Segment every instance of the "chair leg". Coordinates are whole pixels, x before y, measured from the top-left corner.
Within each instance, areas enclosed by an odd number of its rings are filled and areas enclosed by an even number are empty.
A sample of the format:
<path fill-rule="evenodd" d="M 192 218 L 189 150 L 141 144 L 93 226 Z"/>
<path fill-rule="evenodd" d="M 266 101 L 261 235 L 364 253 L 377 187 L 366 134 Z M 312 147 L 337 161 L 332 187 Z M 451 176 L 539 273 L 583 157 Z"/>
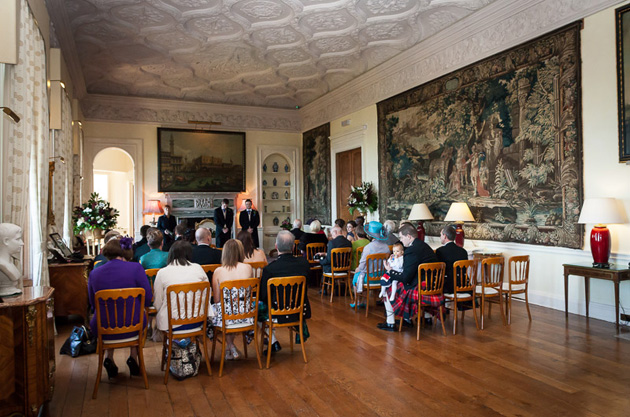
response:
<path fill-rule="evenodd" d="M 208 356 L 208 352 L 207 345 L 208 339 L 206 335 L 206 332 L 204 330 L 204 335 L 200 336 L 197 337 L 198 341 L 200 339 L 203 344 L 204 350 L 204 356 L 209 376 L 212 376 L 212 374 L 209 357 Z"/>
<path fill-rule="evenodd" d="M 268 325 L 269 330 L 268 333 L 268 338 L 267 355 L 267 359 L 266 366 L 268 370 L 270 366 L 271 353 L 272 349 L 272 331 L 273 323 L 271 320 L 271 316 Z"/>
<path fill-rule="evenodd" d="M 423 318 L 423 310 L 421 306 L 419 306 L 418 314 L 417 319 L 417 341 L 421 340 L 420 339 L 420 329 Z"/>
<path fill-rule="evenodd" d="M 144 358 L 143 351 L 144 343 L 140 341 L 138 348 L 138 356 L 141 373 L 142 374 L 145 386 L 145 390 L 149 388 L 147 375 L 146 371 Z"/>
<path fill-rule="evenodd" d="M 402 315 L 399 319 L 399 327 L 398 331 L 401 332 L 402 330 L 402 325 L 403 319 Z M 396 315 L 394 318 L 396 319 Z M 394 324 L 395 326 L 395 323 Z"/>
<path fill-rule="evenodd" d="M 334 277 L 331 277 L 330 296 L 330 303 L 334 302 L 333 301 L 333 298 L 335 286 L 335 281 Z"/>
<path fill-rule="evenodd" d="M 164 371 L 165 367 L 166 360 L 167 342 L 168 338 L 166 332 L 162 332 L 163 336 L 162 335 L 163 343 L 162 349 L 161 364 L 161 371 Z"/>
<path fill-rule="evenodd" d="M 438 308 L 439 310 L 440 320 L 443 332 L 443 335 L 446 336 L 446 334 L 444 322 L 444 318 L 443 311 L 444 308 L 441 304 Z"/>
<path fill-rule="evenodd" d="M 508 325 L 511 324 L 511 294 L 509 291 L 508 293 L 503 295 L 505 295 L 505 302 L 507 319 L 507 323 Z"/>
<path fill-rule="evenodd" d="M 476 310 L 476 302 L 474 294 L 472 298 L 473 312 L 475 321 L 477 329 L 478 331 L 479 329 L 479 323 Z M 463 315 L 462 316 L 463 318 Z"/>
<path fill-rule="evenodd" d="M 222 375 L 223 368 L 225 359 L 226 339 L 227 334 L 226 336 L 225 328 L 222 328 L 222 337 L 223 335 L 221 354 L 220 362 L 220 366 L 219 377 L 223 376 Z"/>
<path fill-rule="evenodd" d="M 528 299 L 528 294 L 527 289 L 526 287 L 525 294 L 525 299 L 526 307 L 528 315 L 529 321 L 532 321 L 532 319 L 529 306 Z"/>
<path fill-rule="evenodd" d="M 172 352 L 173 338 L 173 334 L 169 332 L 168 337 L 168 349 L 166 361 L 166 366 L 164 378 L 164 384 L 166 385 L 168 381 Z"/>
<path fill-rule="evenodd" d="M 262 365 L 261 360 L 260 351 L 258 348 L 258 344 L 257 339 L 258 341 L 258 325 L 254 326 L 254 345 L 256 353 L 257 360 L 259 365 L 259 369 L 262 369 Z M 262 344 L 262 337 L 261 335 L 261 346 Z"/>
<path fill-rule="evenodd" d="M 369 284 L 367 289 L 366 287 L 366 315 L 364 316 L 368 317 L 370 301 L 370 293 Z M 354 301 L 358 303 L 358 300 L 356 300 Z"/>
<path fill-rule="evenodd" d="M 482 294 L 481 299 L 481 313 L 480 311 L 481 317 L 481 330 L 485 329 L 484 328 L 484 312 L 485 302 L 485 298 L 484 294 Z"/>
<path fill-rule="evenodd" d="M 293 343 L 294 345 L 293 338 L 294 340 L 293 334 L 294 330 L 290 327 L 289 326 L 290 344 L 290 350 L 292 354 L 294 350 Z M 301 334 L 300 338 L 302 338 L 303 335 Z"/>
<path fill-rule="evenodd" d="M 214 357 L 216 342 L 218 336 L 217 331 L 215 326 L 213 329 L 213 334 L 212 345 L 210 361 L 211 360 L 212 363 L 214 361 Z"/>
<path fill-rule="evenodd" d="M 102 347 L 100 343 L 99 344 L 97 348 L 99 357 L 98 362 L 98 366 L 97 377 L 96 379 L 92 398 L 95 399 L 97 398 L 98 389 L 100 381 L 102 375 L 103 361 L 103 357 L 104 355 Z"/>
<path fill-rule="evenodd" d="M 346 291 L 349 296 L 351 301 L 355 301 L 353 298 L 353 294 L 351 290 L 350 281 L 350 277 L 349 275 L 345 278 L 346 284 Z M 369 294 L 368 297 L 369 299 Z"/>
<path fill-rule="evenodd" d="M 457 323 L 458 319 L 457 318 L 458 314 L 457 305 L 457 293 L 455 293 L 455 297 L 453 300 L 453 335 L 456 335 Z"/>
<path fill-rule="evenodd" d="M 303 357 L 305 363 L 308 363 L 305 348 L 305 340 L 303 340 L 303 337 L 302 337 L 304 333 L 303 330 L 303 317 L 300 321 L 299 328 L 301 339 L 300 338 L 301 343 L 300 343 L 302 351 Z"/>
<path fill-rule="evenodd" d="M 504 326 L 507 325 L 507 321 L 506 316 L 503 305 L 503 303 L 501 302 L 503 298 L 503 294 L 501 289 L 499 289 L 499 297 L 498 297 L 503 324 Z"/>

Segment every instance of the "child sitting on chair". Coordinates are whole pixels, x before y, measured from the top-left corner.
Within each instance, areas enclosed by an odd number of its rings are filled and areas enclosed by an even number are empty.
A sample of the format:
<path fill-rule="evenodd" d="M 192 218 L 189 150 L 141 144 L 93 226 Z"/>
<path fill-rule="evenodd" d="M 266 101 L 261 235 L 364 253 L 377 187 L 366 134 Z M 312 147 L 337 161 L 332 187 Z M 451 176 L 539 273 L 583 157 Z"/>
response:
<path fill-rule="evenodd" d="M 403 268 L 403 260 L 404 248 L 402 243 L 398 242 L 393 245 L 393 253 L 389 258 L 388 262 L 393 271 L 402 272 Z M 394 299 L 396 292 L 398 281 L 392 279 L 386 272 L 382 277 L 380 282 L 381 286 L 381 291 L 379 295 L 379 298 L 386 296 L 386 288 L 392 286 L 390 302 Z"/>

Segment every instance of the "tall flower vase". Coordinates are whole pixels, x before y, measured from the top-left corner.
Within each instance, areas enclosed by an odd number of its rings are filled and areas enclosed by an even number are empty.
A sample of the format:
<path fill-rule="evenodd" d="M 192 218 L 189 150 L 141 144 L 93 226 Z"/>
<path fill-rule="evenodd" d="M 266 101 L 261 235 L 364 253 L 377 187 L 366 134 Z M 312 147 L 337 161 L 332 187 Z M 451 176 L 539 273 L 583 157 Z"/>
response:
<path fill-rule="evenodd" d="M 98 229 L 93 229 L 93 231 L 92 231 L 94 239 L 101 239 L 104 237 L 104 233 L 103 229 L 100 229 L 96 228 Z"/>

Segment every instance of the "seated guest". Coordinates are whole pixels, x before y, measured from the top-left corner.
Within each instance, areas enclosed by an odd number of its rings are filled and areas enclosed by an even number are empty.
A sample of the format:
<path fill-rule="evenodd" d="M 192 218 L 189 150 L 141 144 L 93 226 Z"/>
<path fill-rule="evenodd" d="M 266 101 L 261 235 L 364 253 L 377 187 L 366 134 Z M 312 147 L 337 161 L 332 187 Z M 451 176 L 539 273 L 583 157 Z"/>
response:
<path fill-rule="evenodd" d="M 176 227 L 175 225 L 174 234 L 174 239 L 168 242 L 164 242 L 162 251 L 169 252 L 170 248 L 175 241 L 182 240 L 187 229 L 187 228 L 186 224 L 179 223 Z"/>
<path fill-rule="evenodd" d="M 295 219 L 293 223 L 293 228 L 291 231 L 295 238 L 295 240 L 299 240 L 304 233 L 301 229 L 302 227 L 302 223 L 301 219 Z"/>
<path fill-rule="evenodd" d="M 342 234 L 342 229 L 338 226 L 334 226 L 331 230 L 331 234 L 332 240 L 329 241 L 327 245 L 327 253 L 320 253 L 320 257 L 325 255 L 326 258 L 320 259 L 320 265 L 322 265 L 324 273 L 331 273 L 332 249 L 343 248 L 352 248 L 352 243 L 345 238 Z"/>
<path fill-rule="evenodd" d="M 267 266 L 263 269 L 260 288 L 260 296 L 259 301 L 267 305 L 268 301 L 267 284 L 270 278 L 296 276 L 303 276 L 308 279 L 310 271 L 310 265 L 303 257 L 295 257 L 291 254 L 294 242 L 293 235 L 287 231 L 280 231 L 276 238 L 276 248 L 279 254 L 278 259 Z M 305 294 L 303 315 L 306 320 L 311 317 L 310 306 L 306 290 Z M 286 323 L 299 320 L 299 316 L 294 315 L 292 316 L 277 316 L 278 323 Z M 274 334 L 271 335 L 271 346 L 272 352 L 280 351 L 281 347 Z M 296 333 L 296 342 L 305 341 L 308 336 L 306 321 L 303 322 L 304 334 L 299 340 Z M 277 301 L 272 293 L 272 301 L 274 308 L 278 308 Z M 268 311 L 268 308 L 263 310 Z"/>
<path fill-rule="evenodd" d="M 253 278 L 253 272 L 252 267 L 244 262 L 244 251 L 242 243 L 235 239 L 230 239 L 223 244 L 222 257 L 222 266 L 215 271 L 213 277 L 213 291 L 214 304 L 212 305 L 214 314 L 213 325 L 220 327 L 222 324 L 222 316 L 221 305 L 224 301 L 224 298 L 229 300 L 229 296 L 236 297 L 234 291 L 238 291 L 238 296 L 245 300 L 249 299 L 249 294 L 245 294 L 244 289 L 234 289 L 233 295 L 220 293 L 220 284 L 226 281 Z M 234 344 L 234 334 L 230 334 L 226 336 L 226 351 L 225 358 L 229 360 L 239 358 L 241 354 Z M 241 319 L 238 321 L 233 321 L 227 324 L 233 325 L 241 323 L 254 324 L 247 319 Z M 232 305 L 228 300 L 226 307 Z"/>
<path fill-rule="evenodd" d="M 237 238 L 243 245 L 245 258 L 244 263 L 263 262 L 267 263 L 267 259 L 265 253 L 260 249 L 254 247 L 254 243 L 252 238 L 252 234 L 246 230 L 242 230 L 237 234 Z"/>
<path fill-rule="evenodd" d="M 387 238 L 387 243 L 388 245 L 392 245 L 397 242 L 399 241 L 398 235 L 397 237 L 395 233 L 396 229 L 396 225 L 395 222 L 391 220 L 388 220 L 383 223 Z"/>
<path fill-rule="evenodd" d="M 168 261 L 168 252 L 161 251 L 164 237 L 160 230 L 151 228 L 147 234 L 147 240 L 150 251 L 142 256 L 140 258 L 140 263 L 144 269 L 158 269 L 167 265 Z"/>
<path fill-rule="evenodd" d="M 367 256 L 375 254 L 389 254 L 390 252 L 389 248 L 386 242 L 386 235 L 382 224 L 376 221 L 372 221 L 368 223 L 365 233 L 373 239 L 370 243 L 365 246 L 363 250 L 362 255 L 356 268 L 352 284 L 355 289 L 355 293 L 363 291 L 363 280 L 367 271 Z M 350 304 L 351 308 L 354 308 L 354 304 Z"/>
<path fill-rule="evenodd" d="M 304 254 L 306 253 L 306 245 L 312 243 L 322 243 L 327 244 L 328 240 L 325 234 L 321 234 L 321 223 L 317 220 L 313 220 L 310 224 L 310 233 L 305 233 L 301 236 L 300 241 L 298 245 L 299 250 Z"/>
<path fill-rule="evenodd" d="M 355 221 L 351 220 L 346 225 L 346 229 L 345 227 L 346 232 L 345 236 L 349 241 L 353 242 L 358 239 L 357 238 L 355 231 L 357 225 Z"/>
<path fill-rule="evenodd" d="M 357 239 L 352 242 L 352 246 L 351 271 L 354 271 L 357 267 L 359 263 L 360 258 L 358 256 L 358 248 L 364 247 L 371 242 L 367 239 L 367 234 L 362 226 L 358 226 L 354 231 L 356 235 Z"/>
<path fill-rule="evenodd" d="M 390 331 L 395 331 L 395 316 L 403 317 L 407 324 L 411 323 L 411 319 L 417 315 L 418 311 L 418 302 L 419 298 L 418 289 L 419 282 L 418 271 L 418 266 L 423 263 L 437 262 L 437 258 L 431 248 L 424 242 L 418 239 L 417 231 L 415 227 L 409 223 L 405 223 L 400 227 L 399 234 L 400 241 L 405 247 L 405 251 L 403 257 L 403 272 L 394 271 L 387 261 L 385 264 L 385 268 L 389 276 L 400 283 L 397 287 L 395 293 L 394 299 L 391 303 L 392 287 L 387 287 L 387 293 L 383 299 L 386 311 L 386 322 L 378 324 L 378 328 Z M 428 296 L 426 301 L 428 303 L 431 302 Z"/>
<path fill-rule="evenodd" d="M 104 245 L 103 254 L 109 261 L 90 273 L 88 281 L 88 298 L 91 306 L 96 312 L 95 294 L 101 290 L 136 288 L 143 288 L 145 292 L 145 307 L 149 307 L 153 298 L 150 284 L 141 265 L 130 261 L 133 255 L 131 238 L 111 239 Z M 118 368 L 114 361 L 113 349 L 105 349 L 105 355 L 104 366 L 110 379 L 118 376 Z M 140 369 L 137 362 L 138 356 L 137 347 L 132 347 L 127 362 L 131 375 L 140 375 Z M 90 327 L 95 337 L 98 331 L 96 320 L 96 314 L 94 314 L 90 322 Z M 128 315 L 126 325 L 137 324 L 141 318 L 137 313 L 133 318 Z M 128 334 L 106 336 L 108 340 L 123 339 L 133 336 Z M 117 317 L 123 317 L 125 305 L 121 304 L 117 307 Z M 106 324 L 106 318 L 102 317 L 102 324 Z"/>
<path fill-rule="evenodd" d="M 200 265 L 217 264 L 221 264 L 221 251 L 210 246 L 212 238 L 211 231 L 208 229 L 200 226 L 195 233 L 195 237 L 198 244 L 192 248 L 192 262 Z"/>
<path fill-rule="evenodd" d="M 103 254 L 102 250 L 101 249 L 101 253 L 94 258 L 93 270 L 94 269 L 104 265 L 108 260 Z M 118 238 L 120 237 L 120 233 L 118 231 L 112 230 L 105 234 L 104 239 L 104 244 L 106 244 L 113 238 Z"/>
<path fill-rule="evenodd" d="M 359 225 L 363 226 L 365 229 L 365 218 L 362 216 L 358 216 L 355 220 L 356 224 Z"/>
<path fill-rule="evenodd" d="M 465 249 L 456 245 L 454 241 L 456 237 L 456 228 L 452 225 L 447 225 L 442 230 L 440 235 L 442 246 L 436 250 L 437 260 L 446 264 L 443 292 L 450 294 L 454 293 L 453 264 L 457 261 L 468 259 L 468 254 Z"/>
<path fill-rule="evenodd" d="M 168 312 L 166 295 L 168 287 L 176 284 L 195 283 L 204 281 L 208 281 L 206 274 L 199 264 L 192 263 L 192 247 L 187 241 L 181 240 L 173 244 L 168 254 L 168 265 L 158 271 L 154 285 L 155 299 L 153 304 L 157 311 L 156 319 L 157 323 L 157 328 L 162 331 L 168 330 Z M 184 330 L 199 327 L 200 323 L 192 323 L 178 327 L 178 330 Z M 189 305 L 192 305 L 194 295 L 190 292 L 187 296 Z M 212 315 L 211 309 L 209 309 L 208 316 Z"/>
<path fill-rule="evenodd" d="M 144 224 L 140 229 L 142 239 L 135 243 L 133 247 L 133 262 L 139 262 L 140 257 L 149 252 L 150 249 L 147 243 L 147 236 L 148 232 L 152 227 Z"/>
<path fill-rule="evenodd" d="M 346 223 L 344 219 L 339 218 L 335 220 L 334 225 L 336 225 L 340 227 L 342 231 L 342 235 L 347 238 L 346 229 L 345 227 Z M 328 231 L 327 232 L 328 234 Z"/>

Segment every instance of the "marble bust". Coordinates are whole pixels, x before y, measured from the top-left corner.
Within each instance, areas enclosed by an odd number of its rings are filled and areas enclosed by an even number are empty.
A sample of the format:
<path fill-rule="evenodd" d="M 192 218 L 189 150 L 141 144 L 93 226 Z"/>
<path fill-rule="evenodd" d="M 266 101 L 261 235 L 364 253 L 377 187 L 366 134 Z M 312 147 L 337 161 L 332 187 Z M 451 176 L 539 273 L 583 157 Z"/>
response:
<path fill-rule="evenodd" d="M 6 296 L 18 294 L 22 292 L 19 288 L 20 286 L 21 273 L 14 263 L 12 258 L 18 258 L 24 244 L 22 240 L 22 230 L 19 226 L 9 223 L 2 223 L 0 226 L 0 296 Z"/>

